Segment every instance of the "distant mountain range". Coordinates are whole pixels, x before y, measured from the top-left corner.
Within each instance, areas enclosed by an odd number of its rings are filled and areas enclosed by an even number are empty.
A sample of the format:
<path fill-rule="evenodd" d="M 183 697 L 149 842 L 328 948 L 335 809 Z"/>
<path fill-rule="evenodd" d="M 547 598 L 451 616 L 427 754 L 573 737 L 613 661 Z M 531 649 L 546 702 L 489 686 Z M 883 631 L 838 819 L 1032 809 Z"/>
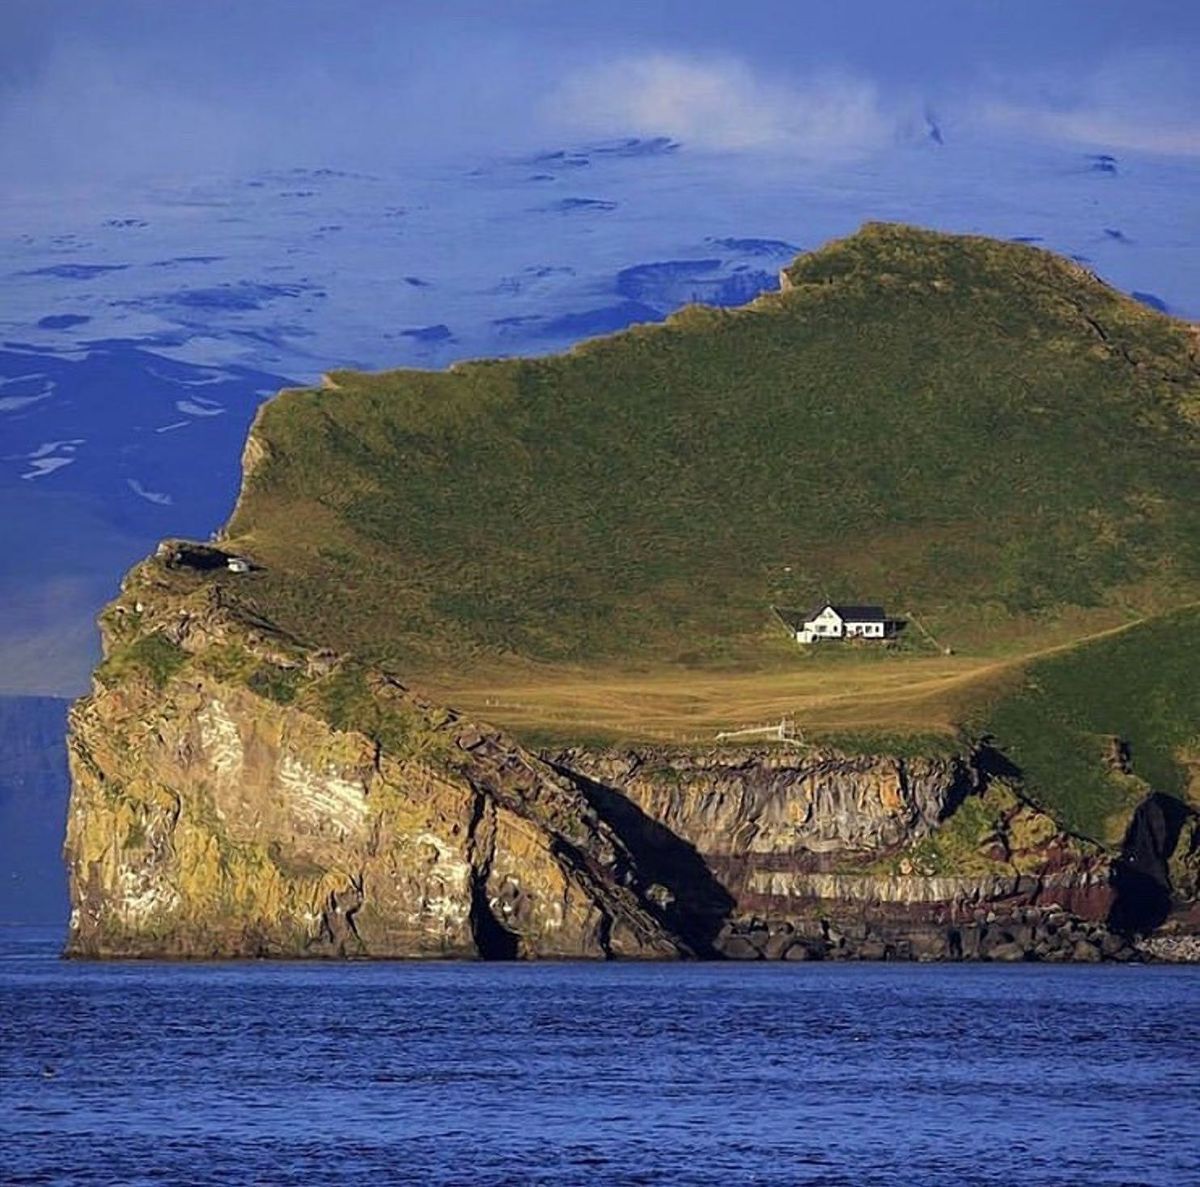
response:
<path fill-rule="evenodd" d="M 67 702 L 56 698 L 0 697 L 0 839 L 0 922 L 60 922 L 67 910 L 66 877 L 61 858 L 65 829 L 67 797 L 67 770 L 65 748 Z"/>

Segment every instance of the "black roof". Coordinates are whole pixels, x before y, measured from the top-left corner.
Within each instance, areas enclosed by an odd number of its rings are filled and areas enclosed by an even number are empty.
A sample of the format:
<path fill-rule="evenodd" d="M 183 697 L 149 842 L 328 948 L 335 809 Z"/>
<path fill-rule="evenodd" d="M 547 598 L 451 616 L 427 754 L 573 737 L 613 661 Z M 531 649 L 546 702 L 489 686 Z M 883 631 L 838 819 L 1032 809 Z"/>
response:
<path fill-rule="evenodd" d="M 884 621 L 886 617 L 883 606 L 875 605 L 829 604 L 844 621 Z"/>

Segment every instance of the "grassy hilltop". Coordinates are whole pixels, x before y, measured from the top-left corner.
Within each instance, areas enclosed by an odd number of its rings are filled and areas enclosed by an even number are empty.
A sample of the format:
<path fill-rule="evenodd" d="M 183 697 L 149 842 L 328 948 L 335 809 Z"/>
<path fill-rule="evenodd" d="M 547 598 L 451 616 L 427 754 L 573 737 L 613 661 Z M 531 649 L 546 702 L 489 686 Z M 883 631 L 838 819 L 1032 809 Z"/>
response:
<path fill-rule="evenodd" d="M 516 655 L 541 661 L 667 663 L 759 658 L 771 603 L 806 604 L 824 596 L 885 601 L 981 648 L 1013 622 L 1074 607 L 1151 603 L 1194 588 L 1200 575 L 1200 388 L 1196 338 L 1186 326 L 1126 299 L 1075 265 L 1028 246 L 872 224 L 856 235 L 801 258 L 785 272 L 786 291 L 732 311 L 690 306 L 661 326 L 635 328 L 551 358 L 463 363 L 446 372 L 334 373 L 329 387 L 288 393 L 265 408 L 254 432 L 267 455 L 254 467 L 228 534 L 265 562 L 260 597 L 302 634 L 399 662 L 452 665 L 467 657 Z"/>
<path fill-rule="evenodd" d="M 286 393 L 262 409 L 248 452 L 248 478 L 226 537 L 264 570 L 232 581 L 267 616 L 300 637 L 392 666 L 461 704 L 514 727 L 691 737 L 789 712 L 821 729 L 947 730 L 1019 683 L 1025 663 L 1070 649 L 1077 640 L 1195 601 L 1200 584 L 1200 348 L 1195 328 L 1135 304 L 1071 262 L 1028 246 L 871 223 L 855 235 L 800 258 L 784 272 L 784 290 L 732 311 L 690 306 L 664 323 L 594 340 L 554 358 L 467 362 L 444 372 L 334 373 L 323 388 Z M 923 649 L 915 629 L 897 654 L 833 648 L 805 658 L 770 619 L 770 604 L 802 606 L 825 598 L 883 602 L 893 613 L 913 614 L 956 654 Z"/>

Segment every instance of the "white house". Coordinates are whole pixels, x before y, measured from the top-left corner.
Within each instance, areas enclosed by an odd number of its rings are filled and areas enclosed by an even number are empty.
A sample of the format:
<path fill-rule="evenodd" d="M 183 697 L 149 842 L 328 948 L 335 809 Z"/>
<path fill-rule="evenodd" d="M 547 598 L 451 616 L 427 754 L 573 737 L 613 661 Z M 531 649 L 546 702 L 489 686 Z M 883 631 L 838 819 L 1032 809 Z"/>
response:
<path fill-rule="evenodd" d="M 881 640 L 887 635 L 887 620 L 883 607 L 866 605 L 826 604 L 814 613 L 807 615 L 780 615 L 794 632 L 797 642 L 805 644 L 827 640 L 840 640 L 854 638 Z"/>

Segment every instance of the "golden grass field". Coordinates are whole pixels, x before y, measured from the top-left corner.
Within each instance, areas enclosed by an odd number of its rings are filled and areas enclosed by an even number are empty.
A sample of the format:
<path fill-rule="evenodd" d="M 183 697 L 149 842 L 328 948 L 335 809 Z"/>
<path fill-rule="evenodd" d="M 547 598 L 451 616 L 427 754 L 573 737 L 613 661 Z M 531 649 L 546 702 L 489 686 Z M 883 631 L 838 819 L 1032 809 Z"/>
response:
<path fill-rule="evenodd" d="M 479 719 L 516 732 L 568 739 L 595 738 L 683 743 L 712 742 L 720 732 L 772 725 L 787 717 L 803 733 L 864 732 L 894 734 L 952 734 L 969 708 L 995 695 L 1032 660 L 1126 631 L 1143 619 L 1134 619 L 1065 639 L 1059 631 L 1049 631 L 1033 645 L 1006 655 L 913 654 L 831 644 L 798 650 L 794 663 L 768 671 L 723 671 L 664 668 L 649 670 L 556 667 L 496 669 L 446 681 L 421 681 L 422 689 Z"/>

